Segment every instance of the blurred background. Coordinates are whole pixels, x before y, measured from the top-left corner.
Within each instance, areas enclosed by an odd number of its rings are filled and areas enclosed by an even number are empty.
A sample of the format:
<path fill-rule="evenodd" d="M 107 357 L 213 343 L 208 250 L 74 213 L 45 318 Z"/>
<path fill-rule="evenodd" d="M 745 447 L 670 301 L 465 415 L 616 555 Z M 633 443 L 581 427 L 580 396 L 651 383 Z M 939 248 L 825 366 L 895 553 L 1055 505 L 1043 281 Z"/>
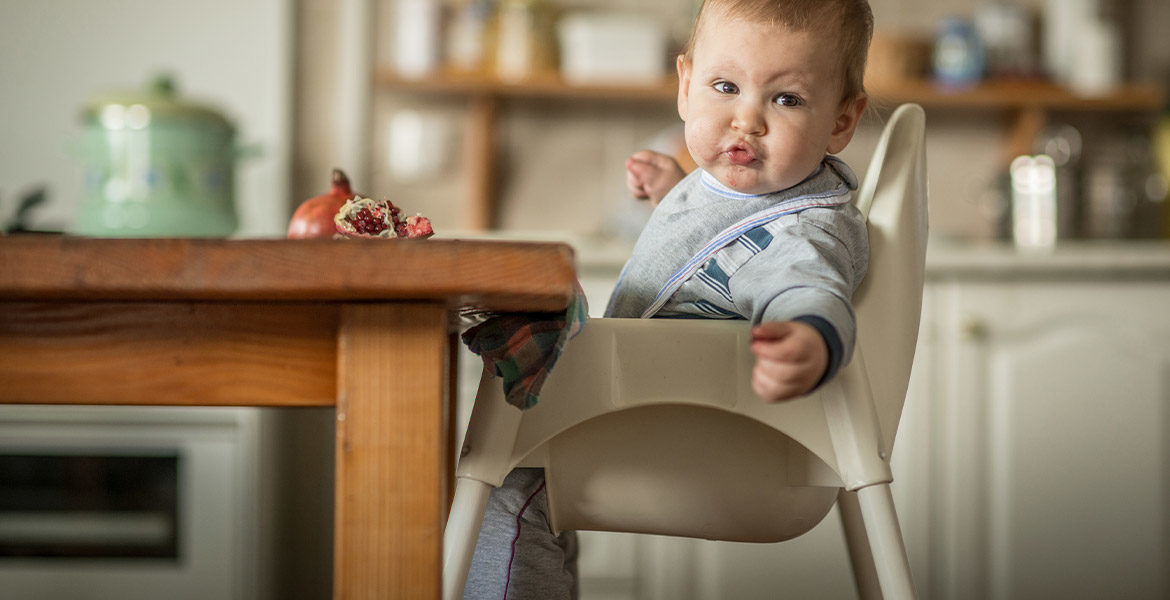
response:
<path fill-rule="evenodd" d="M 920 102 L 927 110 L 932 249 L 919 360 L 895 457 L 895 488 L 920 594 L 935 598 L 1164 598 L 1170 595 L 1170 315 L 1170 211 L 1165 207 L 1170 164 L 1170 4 L 1162 0 L 871 0 L 877 24 L 866 79 L 871 109 L 844 157 L 862 175 L 885 118 L 899 102 Z M 297 204 L 328 189 L 331 169 L 345 169 L 357 190 L 430 217 L 438 235 L 558 239 L 573 243 L 594 314 L 599 312 L 649 209 L 626 195 L 623 161 L 638 148 L 655 148 L 684 160 L 672 60 L 690 30 L 696 0 L 110 0 L 0 0 L 0 224 L 7 233 L 281 237 Z M 0 458 L 67 446 L 90 458 L 135 452 L 184 457 L 161 471 L 176 493 L 165 521 L 135 521 L 164 556 L 128 558 L 114 548 L 80 563 L 12 542 L 59 526 L 23 529 L 17 493 L 0 500 L 0 578 L 17 586 L 14 598 L 326 598 L 330 589 L 332 411 L 206 411 L 174 417 L 148 411 L 45 411 L 0 407 Z M 584 598 L 853 598 L 839 526 L 832 519 L 794 544 L 769 548 L 611 535 L 588 535 L 581 566 Z M 38 460 L 0 464 L 0 478 L 28 486 Z M 222 502 L 185 495 L 197 482 L 225 491 Z M 475 357 L 463 356 L 461 403 L 476 377 Z M 126 525 L 89 520 L 99 538 Z M 212 506 L 198 515 L 174 507 Z"/>
<path fill-rule="evenodd" d="M 691 0 L 476 0 L 329 0 L 218 2 L 199 9 L 186 3 L 118 1 L 96 8 L 84 2 L 9 2 L 3 4 L 5 118 L 0 123 L 7 149 L 0 167 L 0 218 L 9 223 L 23 200 L 43 189 L 44 202 L 25 216 L 29 229 L 85 229 L 87 202 L 112 201 L 100 167 L 120 151 L 94 135 L 109 134 L 98 113 L 110 104 L 161 101 L 151 86 L 168 75 L 190 123 L 194 108 L 217 112 L 234 128 L 227 154 L 235 179 L 236 236 L 279 236 L 295 204 L 326 189 L 332 167 L 346 169 L 357 188 L 429 215 L 440 232 L 484 230 L 554 231 L 595 238 L 635 236 L 645 211 L 625 195 L 622 162 L 638 147 L 678 150 L 672 55 L 686 37 L 697 3 Z M 945 0 L 874 0 L 877 26 L 867 79 L 875 108 L 845 157 L 861 172 L 886 108 L 905 100 L 923 103 L 931 118 L 932 230 L 945 239 L 1009 238 L 1011 161 L 1019 155 L 1054 154 L 1061 180 L 1062 237 L 1161 237 L 1166 231 L 1160 182 L 1154 143 L 1170 71 L 1170 43 L 1159 33 L 1170 19 L 1165 3 L 1148 0 Z M 165 179 L 167 165 L 161 163 L 140 178 Z"/>

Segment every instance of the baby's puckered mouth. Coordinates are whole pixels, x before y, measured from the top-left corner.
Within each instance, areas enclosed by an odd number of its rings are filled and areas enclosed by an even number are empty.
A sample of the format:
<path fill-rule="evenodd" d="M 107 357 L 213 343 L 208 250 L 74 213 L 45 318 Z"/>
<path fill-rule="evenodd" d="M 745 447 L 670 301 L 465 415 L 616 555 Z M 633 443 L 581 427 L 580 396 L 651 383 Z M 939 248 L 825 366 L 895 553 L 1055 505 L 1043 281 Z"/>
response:
<path fill-rule="evenodd" d="M 746 166 L 750 165 L 758 160 L 757 154 L 753 148 L 745 144 L 734 144 L 726 149 L 723 153 L 731 164 L 738 166 Z"/>

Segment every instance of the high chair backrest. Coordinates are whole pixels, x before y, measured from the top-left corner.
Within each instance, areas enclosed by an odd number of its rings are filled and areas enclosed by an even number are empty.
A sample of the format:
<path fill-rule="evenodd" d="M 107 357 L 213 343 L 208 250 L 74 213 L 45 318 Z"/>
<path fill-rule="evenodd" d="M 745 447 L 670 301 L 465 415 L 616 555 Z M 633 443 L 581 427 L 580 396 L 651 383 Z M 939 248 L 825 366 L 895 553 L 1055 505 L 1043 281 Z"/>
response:
<path fill-rule="evenodd" d="M 925 144 L 925 114 L 921 107 L 908 103 L 895 110 L 883 131 L 857 195 L 856 206 L 867 216 L 870 250 L 868 273 L 853 298 L 858 324 L 857 346 L 865 358 L 867 374 L 882 433 L 882 448 L 887 454 L 891 451 L 907 388 L 917 340 L 921 309 L 928 222 Z"/>

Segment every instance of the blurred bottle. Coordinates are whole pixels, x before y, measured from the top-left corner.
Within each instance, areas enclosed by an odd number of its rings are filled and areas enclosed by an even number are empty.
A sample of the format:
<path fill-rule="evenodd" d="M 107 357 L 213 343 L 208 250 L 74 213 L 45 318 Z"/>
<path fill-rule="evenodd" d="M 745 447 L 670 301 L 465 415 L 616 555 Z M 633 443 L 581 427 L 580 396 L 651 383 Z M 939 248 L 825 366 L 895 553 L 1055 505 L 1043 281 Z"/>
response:
<path fill-rule="evenodd" d="M 988 77 L 1003 78 L 1018 78 L 1035 76 L 1037 70 L 1033 15 L 1012 0 L 985 0 L 976 9 L 974 22 L 976 30 L 984 46 L 986 55 L 986 73 Z"/>
<path fill-rule="evenodd" d="M 1057 240 L 1057 212 L 1055 162 L 1047 155 L 1032 156 L 1019 156 L 1013 160 L 1010 167 L 1013 240 L 1018 248 L 1036 250 L 1052 249 Z"/>
<path fill-rule="evenodd" d="M 447 47 L 447 55 L 450 66 L 455 71 L 467 74 L 485 75 L 493 71 L 495 40 L 495 4 L 490 0 L 460 0 L 454 7 L 448 30 Z"/>
<path fill-rule="evenodd" d="M 1109 239 L 1161 237 L 1164 233 L 1166 184 L 1154 160 L 1153 146 L 1148 132 L 1131 131 L 1119 133 L 1103 143 L 1085 171 L 1085 235 L 1090 238 Z"/>
<path fill-rule="evenodd" d="M 1081 162 L 1083 143 L 1079 130 L 1068 124 L 1056 123 L 1045 128 L 1037 136 L 1033 143 L 1033 154 L 1051 157 L 1054 170 L 1054 188 L 1056 236 L 1058 240 L 1080 237 L 1082 228 L 1081 224 L 1082 204 L 1080 191 L 1082 174 Z"/>
<path fill-rule="evenodd" d="M 551 16 L 547 4 L 540 0 L 504 0 L 499 8 L 496 53 L 496 72 L 501 79 L 507 81 L 519 81 L 551 69 L 553 63 L 552 50 Z"/>
<path fill-rule="evenodd" d="M 975 85 L 983 78 L 985 63 L 985 51 L 972 21 L 958 17 L 950 17 L 940 21 L 932 53 L 933 74 L 937 83 L 947 88 L 961 88 Z"/>
<path fill-rule="evenodd" d="M 1161 179 L 1161 183 L 1164 189 L 1161 202 L 1164 215 L 1162 237 L 1170 237 L 1170 207 L 1166 206 L 1170 203 L 1170 106 L 1163 110 L 1155 125 L 1153 136 L 1153 153 Z"/>

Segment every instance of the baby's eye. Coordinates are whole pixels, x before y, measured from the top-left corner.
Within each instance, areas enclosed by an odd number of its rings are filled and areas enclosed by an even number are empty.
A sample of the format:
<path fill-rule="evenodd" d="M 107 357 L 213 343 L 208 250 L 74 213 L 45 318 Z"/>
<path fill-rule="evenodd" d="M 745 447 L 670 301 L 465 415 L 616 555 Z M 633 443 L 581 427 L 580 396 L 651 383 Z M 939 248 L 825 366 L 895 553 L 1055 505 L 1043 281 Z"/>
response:
<path fill-rule="evenodd" d="M 727 81 L 720 80 L 715 82 L 712 86 L 717 92 L 724 94 L 737 94 L 739 90 L 735 84 Z"/>
<path fill-rule="evenodd" d="M 803 104 L 803 101 L 798 95 L 785 93 L 786 94 L 780 94 L 775 100 L 776 103 L 782 106 L 789 107 L 795 107 Z"/>

